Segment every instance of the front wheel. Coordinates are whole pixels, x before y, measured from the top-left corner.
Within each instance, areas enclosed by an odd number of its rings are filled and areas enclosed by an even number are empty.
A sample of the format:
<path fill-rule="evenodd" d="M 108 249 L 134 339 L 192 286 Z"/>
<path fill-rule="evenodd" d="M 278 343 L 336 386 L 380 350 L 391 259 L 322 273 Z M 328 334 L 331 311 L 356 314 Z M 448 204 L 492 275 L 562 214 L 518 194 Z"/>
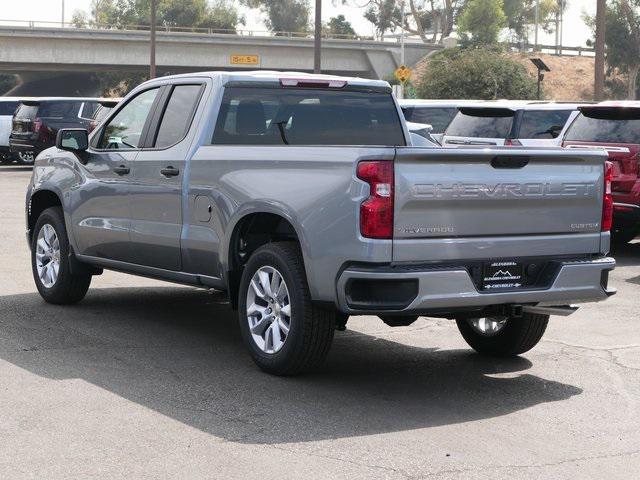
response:
<path fill-rule="evenodd" d="M 256 364 L 264 371 L 277 375 L 291 375 L 312 369 L 321 364 L 327 355 L 333 339 L 336 322 L 335 311 L 323 309 L 312 303 L 307 282 L 301 253 L 298 245 L 293 242 L 274 242 L 261 247 L 253 253 L 245 266 L 240 283 L 239 302 L 239 321 L 243 340 Z"/>
<path fill-rule="evenodd" d="M 70 266 L 68 237 L 66 231 L 62 210 L 58 207 L 53 207 L 45 210 L 40 214 L 34 229 L 31 248 L 33 277 L 39 292 L 45 301 L 55 304 L 70 304 L 77 303 L 85 297 L 91 281 L 91 276 L 73 274 Z"/>
<path fill-rule="evenodd" d="M 549 316 L 537 314 L 525 313 L 520 317 L 509 317 L 503 316 L 476 318 L 463 318 L 455 320 L 460 332 L 465 340 L 473 349 L 482 354 L 494 356 L 515 356 L 526 352 L 533 348 L 541 339 L 547 327 Z"/>

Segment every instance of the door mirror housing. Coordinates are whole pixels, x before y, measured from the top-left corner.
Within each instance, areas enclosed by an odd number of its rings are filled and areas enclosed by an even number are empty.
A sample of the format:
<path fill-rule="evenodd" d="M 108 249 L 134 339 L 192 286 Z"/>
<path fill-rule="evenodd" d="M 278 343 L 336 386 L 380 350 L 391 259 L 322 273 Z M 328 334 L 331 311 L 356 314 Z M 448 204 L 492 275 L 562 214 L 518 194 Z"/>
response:
<path fill-rule="evenodd" d="M 56 139 L 56 147 L 59 149 L 76 153 L 83 152 L 88 149 L 88 132 L 86 129 L 76 128 L 71 128 L 67 129 L 62 129 L 58 131 Z"/>

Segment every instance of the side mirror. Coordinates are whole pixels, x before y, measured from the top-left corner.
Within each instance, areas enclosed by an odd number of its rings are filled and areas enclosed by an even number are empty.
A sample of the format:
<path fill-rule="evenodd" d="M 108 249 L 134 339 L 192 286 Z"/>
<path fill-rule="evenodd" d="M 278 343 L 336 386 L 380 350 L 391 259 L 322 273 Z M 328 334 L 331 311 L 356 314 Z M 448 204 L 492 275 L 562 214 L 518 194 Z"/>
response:
<path fill-rule="evenodd" d="M 88 133 L 86 129 L 74 128 L 62 129 L 58 131 L 56 139 L 56 147 L 59 149 L 76 153 L 85 152 L 88 148 Z"/>

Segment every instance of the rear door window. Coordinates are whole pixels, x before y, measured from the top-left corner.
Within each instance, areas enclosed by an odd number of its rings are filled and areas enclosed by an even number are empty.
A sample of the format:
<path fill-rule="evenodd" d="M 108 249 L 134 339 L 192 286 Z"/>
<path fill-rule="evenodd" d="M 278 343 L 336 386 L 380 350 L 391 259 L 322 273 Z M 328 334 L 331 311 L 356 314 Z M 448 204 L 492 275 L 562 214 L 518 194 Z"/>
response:
<path fill-rule="evenodd" d="M 458 108 L 432 107 L 426 107 L 417 106 L 413 107 L 404 107 L 403 110 L 406 120 L 415 123 L 430 124 L 433 128 L 432 133 L 440 133 L 444 132 L 455 116 L 458 112 Z"/>
<path fill-rule="evenodd" d="M 226 87 L 213 138 L 213 144 L 252 145 L 375 145 L 386 146 L 405 145 L 402 124 L 391 94 L 384 92 L 300 88 Z"/>
<path fill-rule="evenodd" d="M 165 148 L 175 144 L 182 140 L 186 135 L 191 123 L 200 95 L 202 89 L 202 85 L 178 85 L 174 87 L 162 118 L 154 145 L 157 148 Z"/>
<path fill-rule="evenodd" d="M 557 138 L 562 131 L 568 119 L 571 114 L 572 110 L 524 110 L 522 117 L 522 121 L 517 138 L 524 139 L 552 139 Z"/>
<path fill-rule="evenodd" d="M 566 141 L 596 142 L 601 143 L 609 143 L 640 144 L 640 118 L 636 119 L 630 118 L 626 119 L 622 118 L 593 118 L 585 116 L 581 113 L 570 126 L 565 137 Z"/>
<path fill-rule="evenodd" d="M 12 116 L 16 110 L 19 104 L 19 102 L 15 101 L 17 102 L 12 101 L 10 102 L 6 101 L 4 102 L 0 102 L 0 116 Z"/>
<path fill-rule="evenodd" d="M 506 109 L 478 109 L 462 108 L 446 130 L 446 135 L 451 136 L 455 136 L 477 138 L 507 138 L 511 131 L 514 115 L 513 111 Z"/>

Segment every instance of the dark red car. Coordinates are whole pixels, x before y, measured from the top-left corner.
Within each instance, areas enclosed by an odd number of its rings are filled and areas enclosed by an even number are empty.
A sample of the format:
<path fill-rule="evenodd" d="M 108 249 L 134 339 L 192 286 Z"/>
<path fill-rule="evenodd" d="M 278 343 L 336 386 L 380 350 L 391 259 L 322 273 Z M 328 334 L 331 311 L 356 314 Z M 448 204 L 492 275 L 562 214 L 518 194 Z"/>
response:
<path fill-rule="evenodd" d="M 605 102 L 593 105 L 579 107 L 580 113 L 568 129 L 564 138 L 563 146 L 569 148 L 603 148 L 608 152 L 609 158 L 613 165 L 613 173 L 612 190 L 614 202 L 614 213 L 612 233 L 612 239 L 620 244 L 632 241 L 640 232 L 640 179 L 639 175 L 640 151 L 640 102 L 624 101 L 626 102 Z"/>

